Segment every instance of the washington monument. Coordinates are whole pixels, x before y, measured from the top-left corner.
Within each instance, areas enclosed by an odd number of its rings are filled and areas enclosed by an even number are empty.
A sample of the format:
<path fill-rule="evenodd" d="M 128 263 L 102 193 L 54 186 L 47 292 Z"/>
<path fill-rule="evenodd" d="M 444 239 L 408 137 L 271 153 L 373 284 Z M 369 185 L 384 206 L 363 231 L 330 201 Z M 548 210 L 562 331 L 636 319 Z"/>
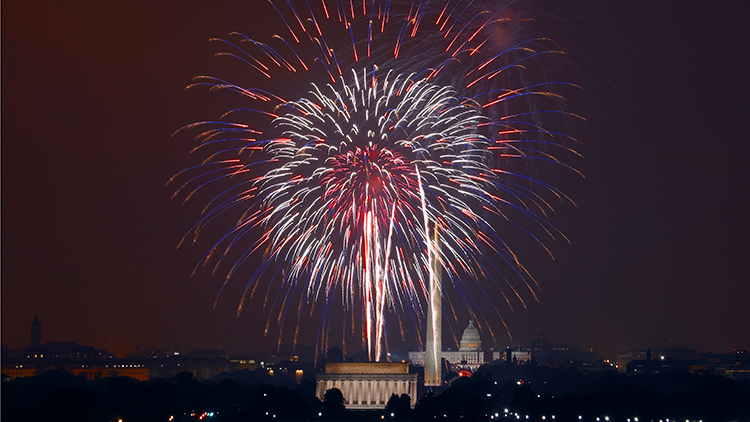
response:
<path fill-rule="evenodd" d="M 425 374 L 425 386 L 441 386 L 442 334 L 441 324 L 442 318 L 442 288 L 441 284 L 442 274 L 442 266 L 439 259 L 440 243 L 437 229 L 434 232 L 434 249 L 430 253 L 430 276 L 427 319 L 426 348 L 424 372 Z"/>

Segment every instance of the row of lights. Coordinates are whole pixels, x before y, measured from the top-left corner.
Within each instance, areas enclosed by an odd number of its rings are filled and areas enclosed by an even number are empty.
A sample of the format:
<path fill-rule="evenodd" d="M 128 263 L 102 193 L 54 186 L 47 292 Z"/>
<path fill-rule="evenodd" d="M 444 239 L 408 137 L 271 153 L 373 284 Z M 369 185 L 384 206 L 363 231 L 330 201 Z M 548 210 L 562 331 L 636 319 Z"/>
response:
<path fill-rule="evenodd" d="M 209 417 L 214 417 L 212 416 L 218 415 L 218 412 L 203 412 L 199 414 L 195 414 L 194 412 L 190 414 L 191 417 L 195 417 L 197 416 L 199 420 L 202 420 Z M 174 421 L 175 417 L 174 415 L 173 415 L 169 417 L 168 421 L 170 422 Z M 121 418 L 119 422 L 123 422 Z"/>
<path fill-rule="evenodd" d="M 516 413 L 509 415 L 509 409 L 504 409 L 505 414 L 504 417 L 515 416 L 518 420 L 522 419 L 520 414 Z M 604 417 L 596 417 L 596 421 L 599 422 L 603 421 L 607 422 L 611 421 L 609 416 Z M 678 420 L 661 419 L 657 422 L 682 422 Z M 639 422 L 638 416 L 633 418 L 627 418 L 627 422 Z M 703 420 L 693 420 L 685 419 L 685 422 L 703 422 Z M 495 419 L 500 417 L 498 413 L 496 413 L 490 418 Z M 577 420 L 583 420 L 583 416 L 579 415 Z M 541 418 L 542 420 L 546 420 L 546 416 L 544 414 Z M 555 415 L 550 415 L 552 420 L 556 419 Z M 525 419 L 529 419 L 529 415 L 525 415 Z"/>

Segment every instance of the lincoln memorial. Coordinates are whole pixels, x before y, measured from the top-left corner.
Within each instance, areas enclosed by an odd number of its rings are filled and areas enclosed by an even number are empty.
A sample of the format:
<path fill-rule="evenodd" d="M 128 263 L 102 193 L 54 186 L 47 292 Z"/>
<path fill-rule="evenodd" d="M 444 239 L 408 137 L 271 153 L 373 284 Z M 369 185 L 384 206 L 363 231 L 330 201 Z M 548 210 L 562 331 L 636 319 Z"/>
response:
<path fill-rule="evenodd" d="M 322 401 L 326 391 L 332 388 L 337 388 L 343 393 L 346 409 L 383 409 L 393 393 L 399 395 L 404 394 L 410 395 L 412 407 L 417 399 L 417 374 L 409 374 L 409 363 L 327 363 L 324 374 L 317 374 L 317 387 L 316 396 Z"/>

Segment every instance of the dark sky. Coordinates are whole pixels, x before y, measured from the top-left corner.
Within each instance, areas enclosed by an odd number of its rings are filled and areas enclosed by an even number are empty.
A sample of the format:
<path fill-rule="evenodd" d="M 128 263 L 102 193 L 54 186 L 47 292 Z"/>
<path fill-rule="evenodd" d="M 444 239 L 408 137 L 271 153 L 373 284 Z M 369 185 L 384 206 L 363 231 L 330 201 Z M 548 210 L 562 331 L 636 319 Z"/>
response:
<path fill-rule="evenodd" d="M 217 117 L 228 108 L 219 97 L 183 90 L 196 74 L 219 74 L 234 64 L 211 57 L 222 49 L 208 39 L 261 26 L 269 7 L 241 1 L 188 1 L 44 2 L 2 1 L 2 343 L 14 348 L 28 346 L 30 324 L 37 313 L 43 325 L 43 341 L 68 340 L 125 353 L 141 348 L 178 349 L 225 347 L 234 352 L 270 349 L 277 339 L 262 339 L 263 320 L 256 311 L 235 316 L 242 286 L 234 286 L 212 307 L 223 277 L 188 276 L 204 250 L 193 248 L 174 250 L 181 237 L 195 221 L 196 213 L 170 200 L 172 191 L 164 182 L 188 164 L 189 139 L 170 135 L 184 124 Z M 743 2 L 637 1 L 626 7 L 611 8 L 604 2 L 588 1 L 599 34 L 577 28 L 570 60 L 581 54 L 584 92 L 590 91 L 583 180 L 563 184 L 578 206 L 562 206 L 551 220 L 571 241 L 553 243 L 554 262 L 530 250 L 522 259 L 540 283 L 539 303 L 504 314 L 515 344 L 527 345 L 542 332 L 549 340 L 609 352 L 626 348 L 688 346 L 704 351 L 750 347 L 750 187 L 748 119 L 750 114 L 747 8 Z M 496 348 L 509 343 L 500 328 Z"/>

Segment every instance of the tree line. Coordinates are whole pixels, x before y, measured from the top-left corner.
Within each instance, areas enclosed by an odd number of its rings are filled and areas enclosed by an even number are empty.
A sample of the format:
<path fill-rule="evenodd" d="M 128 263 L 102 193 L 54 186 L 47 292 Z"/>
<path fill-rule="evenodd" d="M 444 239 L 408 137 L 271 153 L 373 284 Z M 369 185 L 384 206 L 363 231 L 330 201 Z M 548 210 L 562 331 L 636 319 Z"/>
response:
<path fill-rule="evenodd" d="M 45 371 L 33 377 L 20 378 L 2 383 L 2 420 L 7 421 L 161 421 L 214 420 L 223 422 L 334 419 L 382 419 L 416 421 L 486 421 L 490 420 L 525 421 L 562 421 L 609 422 L 660 421 L 698 421 L 709 422 L 750 421 L 750 380 L 733 380 L 717 375 L 680 372 L 646 375 L 627 375 L 612 371 L 586 373 L 573 368 L 552 368 L 544 366 L 495 364 L 482 367 L 473 376 L 454 379 L 447 388 L 422 394 L 415 405 L 408 395 L 392 396 L 383 410 L 375 412 L 352 411 L 345 408 L 343 394 L 337 389 L 327 390 L 322 402 L 315 397 L 315 381 L 307 378 L 297 385 L 292 378 L 272 377 L 262 370 L 219 374 L 210 381 L 200 382 L 187 372 L 170 379 L 163 378 L 140 382 L 126 377 L 111 377 L 93 380 L 69 374 L 63 369 Z"/>

